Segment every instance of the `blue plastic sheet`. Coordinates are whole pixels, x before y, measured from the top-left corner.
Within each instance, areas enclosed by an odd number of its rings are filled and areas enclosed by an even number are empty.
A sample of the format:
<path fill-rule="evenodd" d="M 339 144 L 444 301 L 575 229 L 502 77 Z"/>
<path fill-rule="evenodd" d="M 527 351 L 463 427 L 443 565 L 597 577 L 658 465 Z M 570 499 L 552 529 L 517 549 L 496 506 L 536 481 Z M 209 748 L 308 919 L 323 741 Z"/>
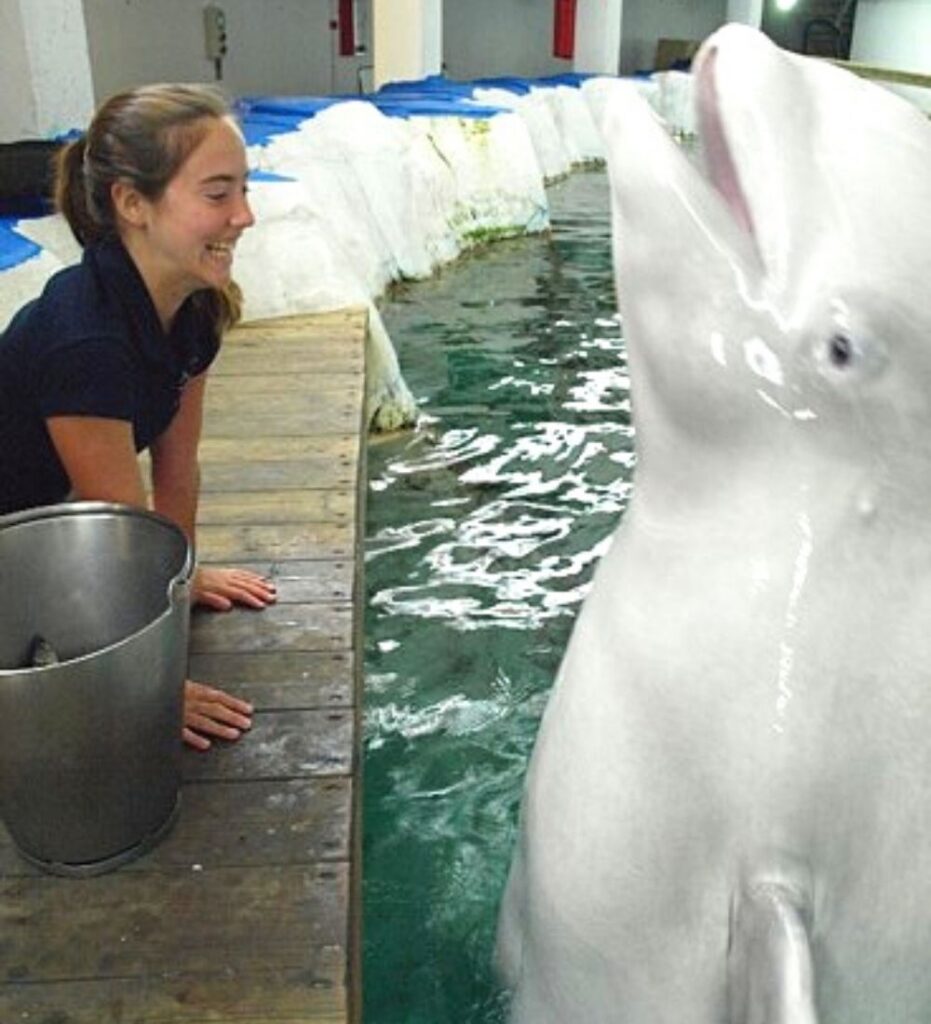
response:
<path fill-rule="evenodd" d="M 549 86 L 564 85 L 577 88 L 585 81 L 595 76 L 591 74 L 570 72 L 555 75 L 543 77 L 536 80 L 534 84 Z"/>
<path fill-rule="evenodd" d="M 248 177 L 249 181 L 262 181 L 266 182 L 287 181 L 292 182 L 298 180 L 295 177 L 262 170 L 255 169 L 249 171 Z"/>
<path fill-rule="evenodd" d="M 425 116 L 433 117 L 446 116 L 486 119 L 505 112 L 503 108 L 471 102 L 460 97 L 438 95 L 430 96 L 417 96 L 405 93 L 381 94 L 377 93 L 367 97 L 384 115 L 398 117 Z"/>
<path fill-rule="evenodd" d="M 274 135 L 296 130 L 299 124 L 337 103 L 351 101 L 369 102 L 385 115 L 394 117 L 447 116 L 484 119 L 506 112 L 506 108 L 477 102 L 473 99 L 476 88 L 497 88 L 519 95 L 527 95 L 535 85 L 548 86 L 563 84 L 577 87 L 588 75 L 571 73 L 536 79 L 500 76 L 459 83 L 439 74 L 418 80 L 386 83 L 376 92 L 368 94 L 320 97 L 308 96 L 246 96 L 237 101 L 236 108 L 248 145 L 266 144 Z"/>
<path fill-rule="evenodd" d="M 24 262 L 40 253 L 42 247 L 14 231 L 17 220 L 7 219 L 0 219 L 0 271 L 5 270 Z"/>
<path fill-rule="evenodd" d="M 448 80 L 436 78 L 424 89 L 424 82 L 410 83 L 394 83 L 376 93 L 361 95 L 322 97 L 268 96 L 243 98 L 237 102 L 236 108 L 247 145 L 261 145 L 267 143 L 274 135 L 296 130 L 299 124 L 317 115 L 321 111 L 339 102 L 358 101 L 370 103 L 386 116 L 398 117 L 427 116 L 447 116 L 487 119 L 505 111 L 501 108 L 470 101 L 473 87 L 469 85 L 450 89 Z"/>

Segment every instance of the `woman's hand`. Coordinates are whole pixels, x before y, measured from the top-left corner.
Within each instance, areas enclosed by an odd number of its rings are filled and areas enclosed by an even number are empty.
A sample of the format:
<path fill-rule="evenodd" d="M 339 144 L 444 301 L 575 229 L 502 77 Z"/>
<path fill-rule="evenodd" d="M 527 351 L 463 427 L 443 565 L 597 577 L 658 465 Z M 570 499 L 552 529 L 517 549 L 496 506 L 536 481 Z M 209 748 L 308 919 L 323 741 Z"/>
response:
<path fill-rule="evenodd" d="M 253 709 L 251 705 L 222 691 L 187 679 L 184 694 L 184 719 L 183 736 L 184 742 L 198 750 L 207 750 L 212 745 L 207 735 L 229 740 L 234 740 L 251 727 L 251 717 Z"/>
<path fill-rule="evenodd" d="M 225 611 L 231 609 L 235 603 L 257 609 L 261 609 L 277 600 L 276 587 L 270 580 L 256 573 L 246 570 L 203 567 L 199 567 L 194 574 L 192 585 L 192 603 L 205 605 L 216 610 Z"/>

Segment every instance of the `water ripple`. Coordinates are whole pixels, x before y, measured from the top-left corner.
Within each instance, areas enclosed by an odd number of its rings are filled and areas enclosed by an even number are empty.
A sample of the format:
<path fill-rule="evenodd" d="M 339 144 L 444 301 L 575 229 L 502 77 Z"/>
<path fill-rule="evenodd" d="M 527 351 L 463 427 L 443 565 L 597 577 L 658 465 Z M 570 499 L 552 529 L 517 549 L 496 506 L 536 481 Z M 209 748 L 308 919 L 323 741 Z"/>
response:
<path fill-rule="evenodd" d="M 622 325 L 614 307 L 606 181 L 603 174 L 576 175 L 552 191 L 552 235 L 502 243 L 464 259 L 432 279 L 399 291 L 382 309 L 406 377 L 424 414 L 417 433 L 371 445 L 366 553 L 365 878 L 365 1024 L 501 1024 L 506 1016 L 490 972 L 496 910 L 515 834 L 521 786 L 533 739 L 575 615 L 631 494 L 635 462 Z"/>

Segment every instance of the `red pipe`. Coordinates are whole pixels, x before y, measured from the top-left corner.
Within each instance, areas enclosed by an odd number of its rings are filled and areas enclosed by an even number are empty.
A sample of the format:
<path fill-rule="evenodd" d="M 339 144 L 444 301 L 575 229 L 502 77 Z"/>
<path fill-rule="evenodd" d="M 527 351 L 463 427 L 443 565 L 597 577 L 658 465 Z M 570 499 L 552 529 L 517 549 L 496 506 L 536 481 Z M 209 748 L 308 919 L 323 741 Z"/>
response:
<path fill-rule="evenodd" d="M 355 0 L 339 0 L 339 56 L 353 56 L 355 52 L 354 2 Z"/>
<path fill-rule="evenodd" d="M 555 0 L 554 42 L 553 47 L 554 56 L 561 58 L 570 59 L 574 56 L 574 43 L 576 6 L 577 0 Z"/>

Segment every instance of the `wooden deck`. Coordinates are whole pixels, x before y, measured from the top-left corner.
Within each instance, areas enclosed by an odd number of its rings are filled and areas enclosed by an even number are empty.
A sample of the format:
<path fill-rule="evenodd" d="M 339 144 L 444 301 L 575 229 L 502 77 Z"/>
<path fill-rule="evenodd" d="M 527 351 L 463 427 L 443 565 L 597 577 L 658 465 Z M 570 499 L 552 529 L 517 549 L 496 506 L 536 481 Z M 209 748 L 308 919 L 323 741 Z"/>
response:
<path fill-rule="evenodd" d="M 363 436 L 365 310 L 246 325 L 228 339 L 212 375 L 202 456 L 203 486 L 198 537 L 201 561 L 255 566 L 277 580 L 280 603 L 262 612 L 194 613 L 191 677 L 221 685 L 255 703 L 253 731 L 236 744 L 218 744 L 207 754 L 185 751 L 182 812 L 174 831 L 149 855 L 98 879 L 72 880 L 42 875 L 20 859 L 0 826 L 0 1024 L 340 1024 L 359 1020 L 360 804 L 359 778 L 364 440 Z"/>

